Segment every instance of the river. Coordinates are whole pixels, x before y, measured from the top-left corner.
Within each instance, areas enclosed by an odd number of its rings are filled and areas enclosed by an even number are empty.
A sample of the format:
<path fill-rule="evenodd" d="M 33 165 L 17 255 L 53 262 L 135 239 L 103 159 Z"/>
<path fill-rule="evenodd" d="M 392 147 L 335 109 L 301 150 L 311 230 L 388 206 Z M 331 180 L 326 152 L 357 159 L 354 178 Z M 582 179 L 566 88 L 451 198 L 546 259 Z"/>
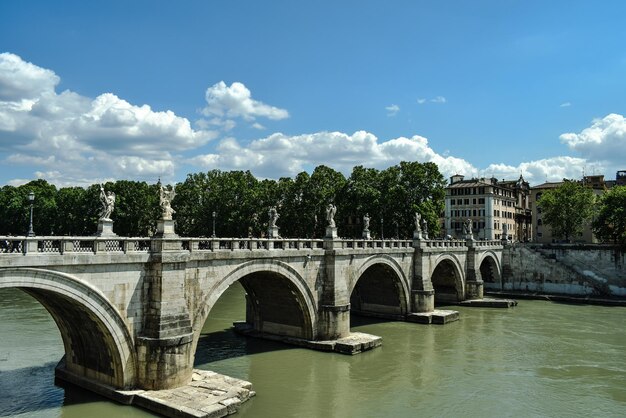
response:
<path fill-rule="evenodd" d="M 222 296 L 209 316 L 196 355 L 196 366 L 251 381 L 258 395 L 243 405 L 236 417 L 508 417 L 581 417 L 626 417 L 626 308 L 562 304 L 543 301 L 522 300 L 516 308 L 500 309 L 453 307 L 461 312 L 461 320 L 444 326 L 369 320 L 353 317 L 353 330 L 383 336 L 383 347 L 354 356 L 318 352 L 235 335 L 230 329 L 232 322 L 244 318 L 245 308 L 242 288 L 236 283 Z M 53 385 L 54 366 L 63 354 L 62 342 L 54 321 L 35 299 L 16 289 L 0 289 L 0 416 L 81 418 L 86 417 L 150 417 L 154 415 L 136 408 L 119 405 L 74 387 L 63 389 Z"/>

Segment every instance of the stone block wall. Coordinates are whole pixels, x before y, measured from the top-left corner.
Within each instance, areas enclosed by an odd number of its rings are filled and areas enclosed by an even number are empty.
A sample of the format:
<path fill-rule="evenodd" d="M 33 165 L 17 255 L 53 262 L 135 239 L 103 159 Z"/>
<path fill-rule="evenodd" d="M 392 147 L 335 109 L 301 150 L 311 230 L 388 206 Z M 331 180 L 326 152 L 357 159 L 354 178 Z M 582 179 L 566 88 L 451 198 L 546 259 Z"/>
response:
<path fill-rule="evenodd" d="M 516 244 L 505 248 L 503 252 L 503 271 L 501 283 L 484 283 L 487 290 L 519 291 L 578 296 L 611 297 L 626 297 L 626 252 L 612 246 L 592 245 L 554 245 Z"/>

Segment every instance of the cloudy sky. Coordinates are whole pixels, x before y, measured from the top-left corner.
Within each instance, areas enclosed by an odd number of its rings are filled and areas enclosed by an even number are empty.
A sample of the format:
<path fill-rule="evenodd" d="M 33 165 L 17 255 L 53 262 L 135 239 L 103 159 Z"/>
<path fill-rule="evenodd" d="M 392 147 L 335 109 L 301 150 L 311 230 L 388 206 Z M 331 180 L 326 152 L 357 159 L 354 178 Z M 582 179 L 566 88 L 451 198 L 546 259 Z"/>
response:
<path fill-rule="evenodd" d="M 392 1 L 167 1 L 21 1 L 0 1 L 0 184 L 20 184 L 39 177 L 59 185 L 83 185 L 111 179 L 182 181 L 187 173 L 210 170 L 249 170 L 263 179 L 290 176 L 324 163 L 347 174 L 355 164 L 384 169 L 403 160 L 436 162 L 445 176 L 456 174 L 516 178 L 521 174 L 533 184 L 596 173 L 613 179 L 617 169 L 626 169 L 626 27 L 626 1 Z"/>

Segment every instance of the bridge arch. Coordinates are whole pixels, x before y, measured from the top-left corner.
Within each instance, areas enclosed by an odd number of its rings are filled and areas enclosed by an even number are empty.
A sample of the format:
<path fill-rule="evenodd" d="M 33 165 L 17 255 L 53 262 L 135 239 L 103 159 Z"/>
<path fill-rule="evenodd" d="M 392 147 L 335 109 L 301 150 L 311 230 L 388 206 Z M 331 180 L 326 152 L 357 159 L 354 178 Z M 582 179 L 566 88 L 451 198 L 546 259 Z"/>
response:
<path fill-rule="evenodd" d="M 101 292 L 78 278 L 61 272 L 32 268 L 0 268 L 0 288 L 18 288 L 32 296 L 46 308 L 57 325 L 63 341 L 65 352 L 65 370 L 78 377 L 93 380 L 120 389 L 129 389 L 136 386 L 136 378 L 137 360 L 133 341 L 125 322 L 115 308 Z"/>
<path fill-rule="evenodd" d="M 431 281 L 435 294 L 435 303 L 453 303 L 461 301 L 465 299 L 465 281 L 463 265 L 457 256 L 453 254 L 443 254 L 436 259 L 431 275 Z"/>
<path fill-rule="evenodd" d="M 479 272 L 484 283 L 488 284 L 489 287 L 501 285 L 501 278 L 502 272 L 500 259 L 494 251 L 488 250 L 481 254 L 478 260 Z"/>
<path fill-rule="evenodd" d="M 410 305 L 410 286 L 406 275 L 399 263 L 392 257 L 385 255 L 375 255 L 370 257 L 361 265 L 349 284 L 350 303 L 352 312 L 366 315 L 386 317 L 401 319 L 408 313 Z"/>
<path fill-rule="evenodd" d="M 202 328 L 212 308 L 227 288 L 236 282 L 240 282 L 247 294 L 247 322 L 252 322 L 255 330 L 267 333 L 311 340 L 316 334 L 317 315 L 315 298 L 304 278 L 290 265 L 282 261 L 262 259 L 264 260 L 252 260 L 239 265 L 211 287 L 205 291 L 205 297 L 194 316 L 193 328 L 194 332 L 193 353 L 196 349 Z"/>

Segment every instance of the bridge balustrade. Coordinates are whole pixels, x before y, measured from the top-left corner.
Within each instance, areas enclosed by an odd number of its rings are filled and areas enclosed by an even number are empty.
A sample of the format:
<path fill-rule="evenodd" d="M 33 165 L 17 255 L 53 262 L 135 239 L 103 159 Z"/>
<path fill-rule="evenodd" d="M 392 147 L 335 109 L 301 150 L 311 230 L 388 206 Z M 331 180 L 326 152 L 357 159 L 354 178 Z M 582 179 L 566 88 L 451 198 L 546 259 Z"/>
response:
<path fill-rule="evenodd" d="M 343 239 L 345 240 L 340 240 L 341 242 L 340 248 L 347 249 L 353 249 L 396 248 L 412 248 L 412 240 L 377 240 L 355 239 Z"/>
<path fill-rule="evenodd" d="M 463 240 L 425 240 L 426 246 L 432 248 L 452 248 L 465 247 L 467 243 Z"/>
<path fill-rule="evenodd" d="M 77 253 L 98 253 L 105 252 L 109 253 L 146 252 L 150 250 L 150 238 L 134 238 L 122 237 L 113 239 L 110 237 L 38 237 L 34 238 L 14 237 L 0 237 L 0 254 L 26 254 L 39 253 L 54 254 Z"/>

